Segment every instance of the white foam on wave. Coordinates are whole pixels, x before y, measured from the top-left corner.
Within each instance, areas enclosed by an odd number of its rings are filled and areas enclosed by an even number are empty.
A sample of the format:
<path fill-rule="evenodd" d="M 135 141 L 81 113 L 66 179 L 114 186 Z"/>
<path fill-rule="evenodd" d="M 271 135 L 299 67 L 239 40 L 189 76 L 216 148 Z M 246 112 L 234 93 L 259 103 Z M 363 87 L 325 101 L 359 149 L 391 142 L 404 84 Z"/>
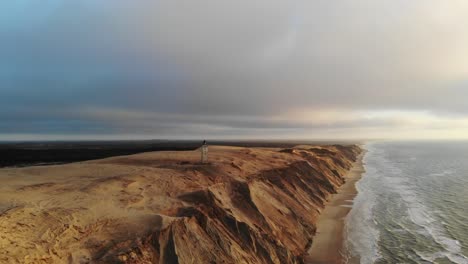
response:
<path fill-rule="evenodd" d="M 468 258 L 462 254 L 461 250 L 462 250 L 460 242 L 457 240 L 449 237 L 446 233 L 444 229 L 428 212 L 431 212 L 422 204 L 415 202 L 412 206 L 419 204 L 418 207 L 412 207 L 408 208 L 408 213 L 412 222 L 423 228 L 425 232 L 421 233 L 433 239 L 434 241 L 445 249 L 445 251 L 438 252 L 434 253 L 427 253 L 423 255 L 432 259 L 432 261 L 438 258 L 442 255 L 446 257 L 455 263 L 464 264 L 468 264 Z"/>
<path fill-rule="evenodd" d="M 448 170 L 445 170 L 441 172 L 433 173 L 429 174 L 429 176 L 438 176 L 438 177 L 451 175 L 457 172 L 455 172 L 455 171 L 451 169 L 446 169 Z"/>
<path fill-rule="evenodd" d="M 414 230 L 430 238 L 446 250 L 445 251 L 430 253 L 416 253 L 425 260 L 433 262 L 436 258 L 446 257 L 454 263 L 461 264 L 468 264 L 468 258 L 462 254 L 460 242 L 450 237 L 438 220 L 434 216 L 435 211 L 432 211 L 419 199 L 418 194 L 413 188 L 407 177 L 404 176 L 401 170 L 389 160 L 380 160 L 382 165 L 386 173 L 382 179 L 389 188 L 400 195 L 407 208 L 407 213 L 412 222 L 422 228 L 419 230 Z M 445 170 L 444 172 L 431 174 L 433 176 L 439 176 L 452 174 L 454 170 Z"/>
<path fill-rule="evenodd" d="M 366 171 L 361 180 L 357 182 L 356 187 L 358 191 L 358 194 L 354 200 L 354 203 L 352 209 L 346 218 L 346 223 L 345 227 L 347 240 L 346 245 L 349 257 L 350 258 L 358 256 L 361 263 L 365 264 L 369 263 L 373 263 L 380 258 L 380 253 L 378 248 L 379 232 L 374 223 L 373 209 L 375 202 L 375 194 L 369 184 L 369 179 L 374 172 L 372 167 L 366 166 Z M 366 145 L 365 149 L 369 150 L 364 159 L 364 164 L 367 164 L 367 159 L 368 155 L 373 155 L 373 149 L 371 145 Z"/>
<path fill-rule="evenodd" d="M 461 263 L 463 264 L 468 263 L 468 259 L 464 256 L 455 255 L 445 252 L 447 251 L 443 251 L 432 253 L 426 253 L 418 251 L 414 252 L 422 259 L 429 262 L 433 263 L 438 259 L 448 258 L 450 261 L 457 264 Z"/>
<path fill-rule="evenodd" d="M 436 219 L 437 212 L 429 209 L 419 197 L 417 188 L 407 175 L 405 175 L 402 169 L 405 164 L 401 164 L 388 159 L 385 150 L 379 146 L 369 144 L 365 146 L 368 151 L 364 160 L 366 171 L 362 178 L 356 185 L 359 192 L 354 201 L 353 207 L 346 219 L 346 233 L 348 253 L 351 257 L 360 256 L 360 263 L 373 263 L 381 257 L 379 250 L 379 239 L 380 233 L 377 227 L 374 217 L 374 207 L 379 198 L 379 188 L 383 188 L 397 194 L 401 197 L 398 202 L 402 203 L 407 209 L 407 214 L 410 220 L 420 228 L 411 231 L 425 236 L 441 246 L 442 250 L 438 252 L 416 252 L 422 259 L 431 262 L 441 258 L 448 258 L 452 263 L 463 264 L 468 264 L 468 258 L 462 254 L 460 242 L 450 237 L 441 222 Z M 453 169 L 430 174 L 430 176 L 446 176 L 454 173 Z"/>

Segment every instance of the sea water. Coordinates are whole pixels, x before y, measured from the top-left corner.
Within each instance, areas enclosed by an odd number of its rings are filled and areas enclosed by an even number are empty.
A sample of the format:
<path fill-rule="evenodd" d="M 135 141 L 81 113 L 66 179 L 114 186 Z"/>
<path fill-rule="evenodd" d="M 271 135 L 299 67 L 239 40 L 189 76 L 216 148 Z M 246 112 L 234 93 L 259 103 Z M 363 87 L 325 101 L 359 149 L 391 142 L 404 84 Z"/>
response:
<path fill-rule="evenodd" d="M 379 142 L 365 145 L 367 152 L 364 158 L 366 172 L 356 185 L 359 192 L 354 201 L 354 205 L 346 220 L 346 243 L 349 263 L 468 263 L 468 142 Z"/>

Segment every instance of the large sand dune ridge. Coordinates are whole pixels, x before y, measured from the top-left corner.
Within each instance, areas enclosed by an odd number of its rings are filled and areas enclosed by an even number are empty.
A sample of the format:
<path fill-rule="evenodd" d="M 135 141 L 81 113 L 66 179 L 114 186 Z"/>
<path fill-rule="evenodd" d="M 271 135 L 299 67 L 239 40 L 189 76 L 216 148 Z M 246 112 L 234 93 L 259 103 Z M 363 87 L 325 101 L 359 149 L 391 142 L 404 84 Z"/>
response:
<path fill-rule="evenodd" d="M 344 183 L 344 177 L 361 150 L 356 146 L 300 146 L 290 149 L 211 146 L 209 152 L 209 164 L 199 164 L 200 151 L 154 152 L 55 166 L 0 169 L 0 262 L 9 263 L 300 263 L 311 244 L 316 229 L 315 224 L 328 196 Z"/>

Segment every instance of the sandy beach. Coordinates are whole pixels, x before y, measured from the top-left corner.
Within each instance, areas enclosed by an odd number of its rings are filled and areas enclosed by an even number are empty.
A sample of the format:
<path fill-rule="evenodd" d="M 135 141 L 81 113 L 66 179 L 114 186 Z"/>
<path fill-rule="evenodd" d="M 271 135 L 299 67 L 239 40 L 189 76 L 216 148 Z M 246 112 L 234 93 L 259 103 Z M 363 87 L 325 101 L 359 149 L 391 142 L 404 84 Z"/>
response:
<path fill-rule="evenodd" d="M 364 171 L 363 160 L 364 153 L 359 156 L 346 178 L 346 183 L 341 186 L 337 194 L 332 195 L 328 201 L 324 209 L 320 215 L 317 222 L 317 232 L 313 239 L 313 243 L 304 262 L 311 264 L 340 264 L 344 262 L 344 244 L 345 236 L 344 232 L 345 223 L 345 219 L 352 207 L 354 198 L 357 194 L 355 183 L 361 178 Z"/>

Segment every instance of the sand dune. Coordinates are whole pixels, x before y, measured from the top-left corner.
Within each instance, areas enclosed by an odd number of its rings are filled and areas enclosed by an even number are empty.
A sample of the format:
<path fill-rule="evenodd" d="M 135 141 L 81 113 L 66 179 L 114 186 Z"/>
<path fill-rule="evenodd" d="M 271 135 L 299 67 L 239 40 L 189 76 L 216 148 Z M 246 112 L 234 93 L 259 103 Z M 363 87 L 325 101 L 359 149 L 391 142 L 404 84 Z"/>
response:
<path fill-rule="evenodd" d="M 200 153 L 196 151 L 166 152 L 153 152 L 64 165 L 0 170 L 0 262 L 5 263 L 300 263 L 310 246 L 316 229 L 315 224 L 328 196 L 344 183 L 344 176 L 360 152 L 358 146 L 299 146 L 293 149 L 251 148 L 210 146 L 210 164 L 198 164 Z"/>

